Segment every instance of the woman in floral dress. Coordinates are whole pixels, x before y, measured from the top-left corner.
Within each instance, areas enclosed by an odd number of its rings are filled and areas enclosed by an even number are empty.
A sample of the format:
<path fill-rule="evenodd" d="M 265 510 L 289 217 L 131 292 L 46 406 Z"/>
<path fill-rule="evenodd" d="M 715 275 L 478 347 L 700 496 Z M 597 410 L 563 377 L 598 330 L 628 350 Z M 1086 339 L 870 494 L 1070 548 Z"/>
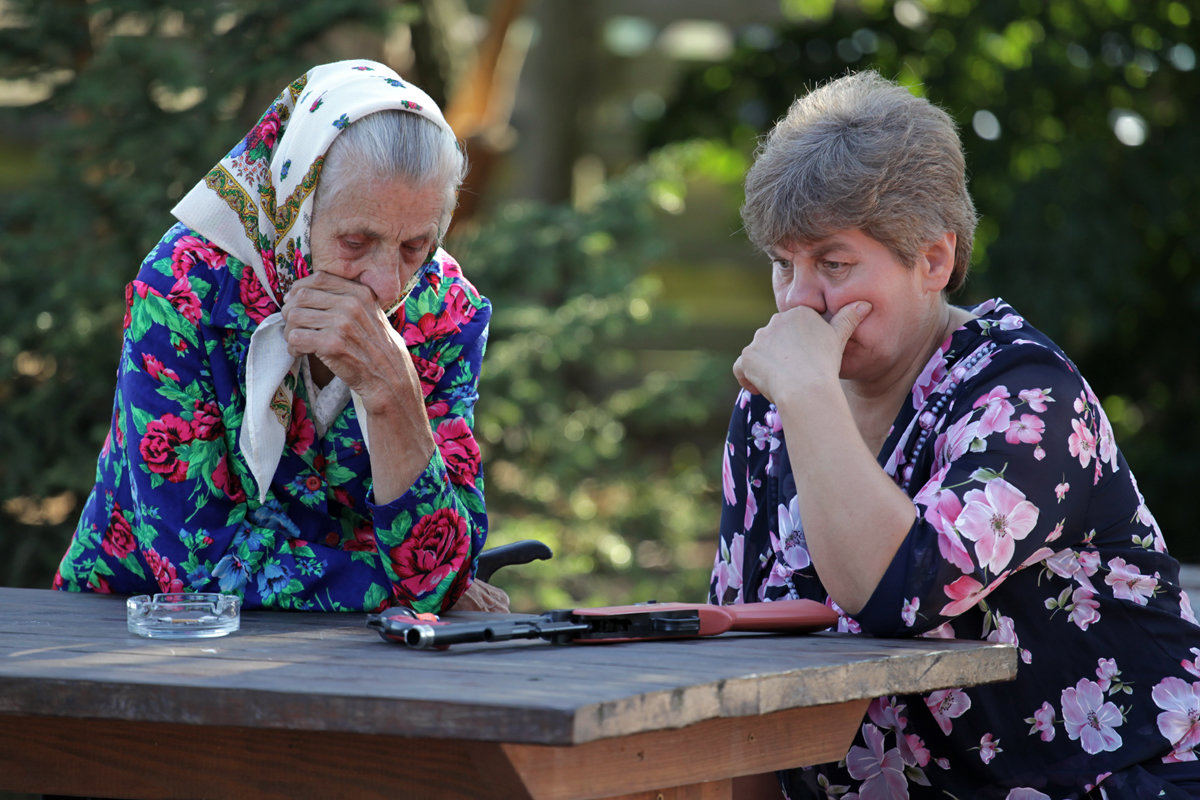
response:
<path fill-rule="evenodd" d="M 945 300 L 965 279 L 976 218 L 966 187 L 963 151 L 952 121 L 941 109 L 868 71 L 832 81 L 800 99 L 766 138 L 747 177 L 743 217 L 750 239 L 770 257 L 777 311 L 733 366 L 741 386 L 724 449 L 723 515 L 710 599 L 723 604 L 802 597 L 824 601 L 841 613 L 841 630 L 883 636 L 953 637 L 1011 643 L 1020 653 L 1015 682 L 875 700 L 843 762 L 779 774 L 790 798 L 1200 798 L 1200 631 L 1164 542 L 1092 389 L 1061 350 L 1000 298 L 962 309 Z"/>
<path fill-rule="evenodd" d="M 242 595 L 247 606 L 319 610 L 375 610 L 395 602 L 435 613 L 456 603 L 471 585 L 469 607 L 504 608 L 506 597 L 471 579 L 487 530 L 480 457 L 471 426 L 491 308 L 440 245 L 467 165 L 454 135 L 430 97 L 383 65 L 365 60 L 317 66 L 287 87 L 250 132 L 173 210 L 179 221 L 153 249 L 126 290 L 127 309 L 111 427 L 99 457 L 96 482 L 54 581 L 56 589 L 121 593 L 215 591 Z"/>

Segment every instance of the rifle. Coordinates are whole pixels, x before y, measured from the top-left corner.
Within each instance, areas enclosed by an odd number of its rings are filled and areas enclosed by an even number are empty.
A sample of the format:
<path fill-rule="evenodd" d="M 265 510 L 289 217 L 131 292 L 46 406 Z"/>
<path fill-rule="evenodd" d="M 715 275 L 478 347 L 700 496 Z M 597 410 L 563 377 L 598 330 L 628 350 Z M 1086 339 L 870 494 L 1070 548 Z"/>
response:
<path fill-rule="evenodd" d="M 519 639 L 544 639 L 554 644 L 618 642 L 714 636 L 730 631 L 796 633 L 821 630 L 837 623 L 838 615 L 831 609 L 813 600 L 793 599 L 728 606 L 678 603 L 654 603 L 620 606 L 557 610 L 531 617 L 479 620 L 443 620 L 432 614 L 420 614 L 405 607 L 394 607 L 377 614 L 368 615 L 367 624 L 376 630 L 384 640 L 404 644 L 413 649 L 443 649 L 453 644 L 476 642 L 495 642 Z"/>

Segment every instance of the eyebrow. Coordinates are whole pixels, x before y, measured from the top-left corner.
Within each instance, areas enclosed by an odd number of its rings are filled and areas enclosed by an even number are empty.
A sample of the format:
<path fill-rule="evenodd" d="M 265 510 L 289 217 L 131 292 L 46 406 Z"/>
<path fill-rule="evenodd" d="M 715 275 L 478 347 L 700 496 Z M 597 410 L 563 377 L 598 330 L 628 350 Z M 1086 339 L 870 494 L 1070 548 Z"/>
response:
<path fill-rule="evenodd" d="M 833 239 L 827 241 L 818 247 L 813 252 L 814 258 L 823 258 L 834 252 L 843 251 L 848 253 L 853 251 L 853 247 L 849 244 L 839 239 Z"/>
<path fill-rule="evenodd" d="M 436 230 L 432 231 L 428 231 L 414 236 L 408 237 L 403 240 L 403 244 L 412 244 L 426 242 L 431 242 L 436 240 Z"/>
<path fill-rule="evenodd" d="M 823 258 L 836 251 L 845 251 L 852 255 L 855 251 L 852 245 L 835 236 L 821 241 L 815 245 L 810 254 L 811 258 L 818 259 Z M 776 247 L 771 247 L 765 253 L 774 260 L 787 260 Z"/>
<path fill-rule="evenodd" d="M 348 236 L 361 236 L 372 239 L 377 239 L 382 238 L 382 234 L 372 228 L 359 226 L 348 227 L 334 231 L 335 236 L 341 237 Z"/>
<path fill-rule="evenodd" d="M 374 228 L 363 226 L 354 226 L 334 231 L 336 237 L 359 236 L 374 240 L 381 240 L 385 235 Z M 437 234 L 436 226 L 431 229 L 405 238 L 401 242 L 405 244 L 436 240 Z"/>

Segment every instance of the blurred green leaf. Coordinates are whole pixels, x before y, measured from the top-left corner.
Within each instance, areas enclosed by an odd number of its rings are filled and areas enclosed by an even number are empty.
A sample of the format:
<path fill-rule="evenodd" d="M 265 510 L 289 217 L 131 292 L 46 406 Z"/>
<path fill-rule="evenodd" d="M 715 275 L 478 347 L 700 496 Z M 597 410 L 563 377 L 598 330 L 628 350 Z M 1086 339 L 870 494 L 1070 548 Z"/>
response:
<path fill-rule="evenodd" d="M 735 78 L 728 88 L 713 93 L 697 68 L 658 120 L 645 126 L 647 147 L 699 138 L 732 142 L 748 154 L 755 140 L 744 135 L 746 122 L 765 128 L 810 86 L 851 69 L 873 68 L 937 102 L 958 119 L 967 153 L 972 190 L 981 216 L 972 275 L 960 299 L 964 303 L 1002 295 L 1063 346 L 1116 415 L 1121 444 L 1174 553 L 1185 560 L 1200 561 L 1200 537 L 1192 536 L 1190 509 L 1184 501 L 1200 477 L 1200 430 L 1193 421 L 1200 398 L 1200 344 L 1194 320 L 1200 310 L 1200 287 L 1195 266 L 1200 256 L 1200 192 L 1200 162 L 1190 155 L 1200 151 L 1200 70 L 1196 70 L 1197 35 L 1188 3 L 1162 0 L 1049 0 L 1045 2 L 987 3 L 967 0 L 882 3 L 873 1 L 841 6 L 819 24 L 803 22 L 782 30 L 765 48 L 761 37 L 743 42 L 725 65 Z"/>

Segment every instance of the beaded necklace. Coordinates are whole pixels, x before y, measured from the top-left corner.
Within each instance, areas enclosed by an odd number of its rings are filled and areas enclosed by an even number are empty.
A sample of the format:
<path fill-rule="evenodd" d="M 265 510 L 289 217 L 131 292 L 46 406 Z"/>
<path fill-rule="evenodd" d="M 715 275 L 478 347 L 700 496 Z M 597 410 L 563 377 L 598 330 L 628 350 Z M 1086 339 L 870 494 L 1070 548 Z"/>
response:
<path fill-rule="evenodd" d="M 931 407 L 921 413 L 916 420 L 920 430 L 911 456 L 901 471 L 902 477 L 901 490 L 908 494 L 915 466 L 927 441 L 943 420 L 943 412 L 949 399 L 962 381 L 980 361 L 989 356 L 996 350 L 996 345 L 989 341 L 980 346 L 975 352 L 952 368 L 942 386 L 934 391 L 939 395 Z"/>

